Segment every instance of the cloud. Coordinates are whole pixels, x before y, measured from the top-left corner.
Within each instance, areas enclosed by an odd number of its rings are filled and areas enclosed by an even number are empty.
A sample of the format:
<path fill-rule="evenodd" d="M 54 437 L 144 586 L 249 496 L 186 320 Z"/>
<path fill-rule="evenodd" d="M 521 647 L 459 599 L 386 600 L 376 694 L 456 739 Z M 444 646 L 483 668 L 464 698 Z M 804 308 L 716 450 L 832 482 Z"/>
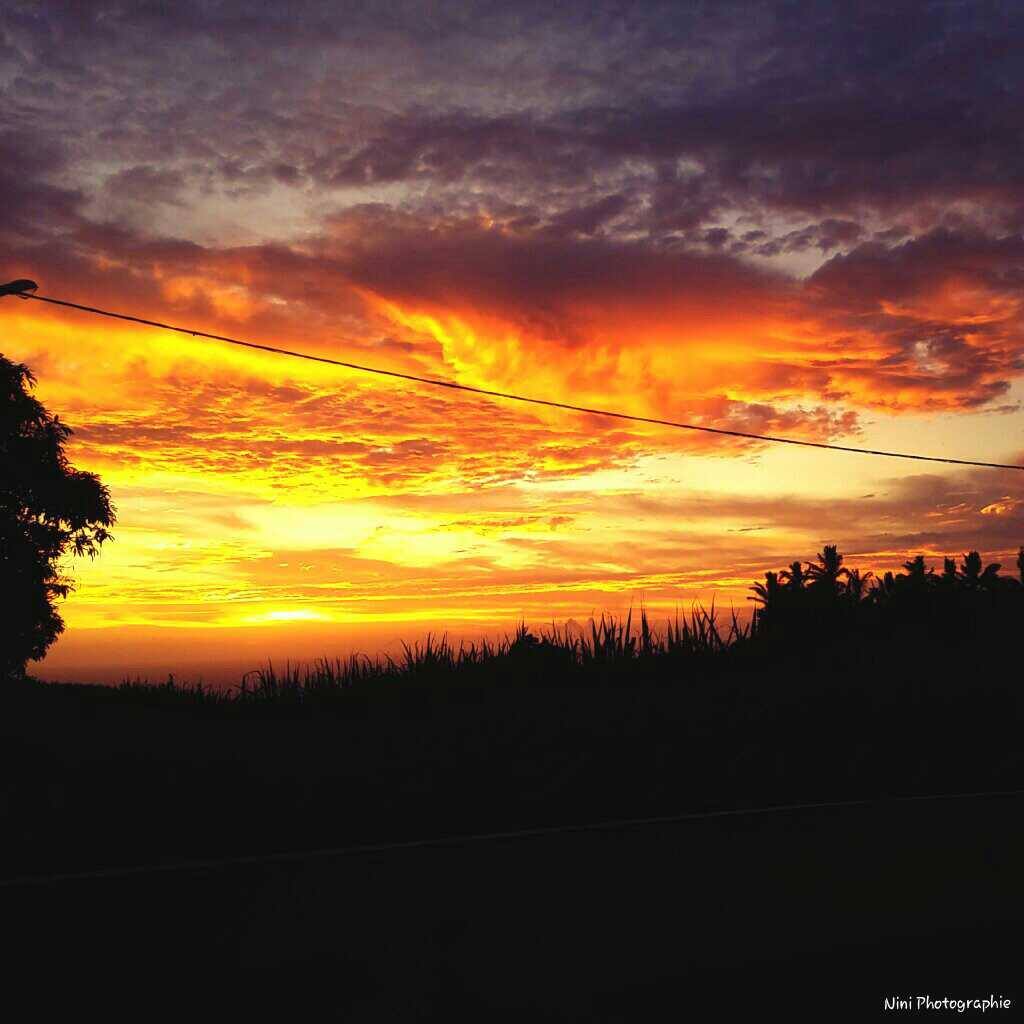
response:
<path fill-rule="evenodd" d="M 772 259 L 801 246 L 849 245 L 857 239 L 849 230 L 802 235 L 809 225 L 848 222 L 885 231 L 896 214 L 914 231 L 927 231 L 959 218 L 1005 231 L 1021 223 L 1020 109 L 1006 83 L 1016 79 L 1024 15 L 1003 5 L 972 13 L 953 3 L 910 3 L 893 12 L 873 5 L 844 8 L 806 0 L 777 9 L 736 2 L 703 9 L 651 3 L 642 10 L 608 2 L 570 11 L 532 3 L 432 5 L 352 5 L 341 19 L 330 7 L 312 1 L 258 14 L 232 0 L 218 4 L 67 6 L 16 4 L 4 27 L 0 58 L 11 87 L 7 118 L 66 145 L 80 174 L 95 182 L 134 172 L 137 194 L 158 200 L 170 180 L 184 182 L 187 199 L 179 220 L 199 232 L 201 216 L 283 187 L 308 216 L 321 195 L 396 188 L 389 201 L 421 206 L 518 207 L 556 230 L 584 230 L 613 194 L 622 197 L 618 231 L 663 236 L 725 227 L 721 219 L 747 218 L 768 235 L 762 255 Z"/>
<path fill-rule="evenodd" d="M 0 237 L 6 245 L 25 245 L 36 241 L 44 232 L 61 230 L 78 223 L 83 196 L 80 190 L 51 184 L 45 179 L 67 168 L 68 156 L 59 144 L 31 130 L 8 129 L 0 131 L 0 194 L 3 198 L 4 213 L 0 221 Z"/>
<path fill-rule="evenodd" d="M 931 565 L 944 555 L 959 556 L 970 549 L 979 549 L 989 558 L 1002 560 L 1005 570 L 1013 572 L 1017 550 L 1024 541 L 1024 476 L 1014 471 L 968 470 L 949 474 L 927 473 L 878 479 L 884 490 L 877 494 L 824 500 L 800 494 L 734 495 L 687 493 L 666 498 L 631 492 L 606 497 L 605 513 L 643 524 L 652 539 L 660 535 L 672 541 L 663 545 L 644 543 L 641 564 L 651 569 L 680 562 L 692 572 L 693 564 L 687 552 L 687 534 L 696 540 L 692 554 L 699 552 L 704 534 L 702 525 L 727 522 L 758 523 L 757 527 L 740 527 L 744 539 L 732 544 L 718 536 L 713 544 L 715 565 L 731 565 L 758 576 L 767 568 L 778 568 L 795 558 L 807 561 L 824 543 L 837 543 L 851 565 L 878 571 L 902 565 L 908 553 L 927 553 Z M 766 533 L 762 539 L 751 536 L 749 530 Z M 1024 451 L 1013 460 L 1024 466 Z"/>
<path fill-rule="evenodd" d="M 1014 436 L 1023 391 L 1024 170 L 1019 143 L 1024 117 L 1013 86 L 1020 78 L 1024 11 L 1012 4 L 904 3 L 543 4 L 524 0 L 336 5 L 304 0 L 278 8 L 187 1 L 174 4 L 12 4 L 0 29 L 0 271 L 40 281 L 43 293 L 380 369 L 725 429 L 902 449 L 927 414 L 1005 413 L 984 441 Z M 332 614 L 555 611 L 576 614 L 644 588 L 666 603 L 712 588 L 736 596 L 767 567 L 810 554 L 828 535 L 870 565 L 898 565 L 907 549 L 1014 551 L 1022 525 L 1020 484 L 1003 473 L 917 476 L 891 482 L 836 466 L 812 480 L 802 462 L 751 443 L 433 389 L 6 300 L 1 348 L 40 370 L 40 396 L 74 426 L 73 457 L 111 481 L 124 516 L 117 546 L 82 577 L 80 621 L 239 622 L 239 615 L 308 609 Z M 334 591 L 318 590 L 303 565 L 316 565 Z"/>
<path fill-rule="evenodd" d="M 817 361 L 830 369 L 832 387 L 839 396 L 863 395 L 862 401 L 894 409 L 902 407 L 966 409 L 982 406 L 1007 393 L 1011 380 L 1024 370 L 1024 325 L 1019 285 L 1024 276 L 1024 243 L 1019 236 L 992 237 L 941 230 L 896 246 L 867 242 L 846 255 L 834 256 L 806 282 L 807 296 L 827 327 L 842 336 L 846 357 Z"/>
<path fill-rule="evenodd" d="M 185 185 L 185 180 L 182 172 L 171 169 L 162 169 L 149 165 L 135 165 L 123 169 L 109 176 L 104 185 L 105 190 L 114 200 L 182 205 L 181 193 Z"/>
<path fill-rule="evenodd" d="M 558 238 L 466 221 L 426 225 L 355 208 L 334 221 L 338 244 L 332 251 L 347 280 L 370 294 L 380 313 L 439 342 L 448 363 L 473 375 L 472 382 L 510 388 L 523 378 L 544 381 L 549 393 L 580 394 L 585 405 L 614 397 L 656 415 L 724 417 L 726 423 L 793 415 L 770 407 L 820 397 L 856 408 L 907 412 L 928 409 L 973 409 L 1003 396 L 1024 368 L 1024 333 L 1019 295 L 1024 269 L 1024 245 L 1018 236 L 994 238 L 977 233 L 940 231 L 893 246 L 871 241 L 832 258 L 804 283 L 758 269 L 724 254 L 653 249 L 639 242 Z M 819 230 L 856 237 L 856 224 L 827 222 Z"/>

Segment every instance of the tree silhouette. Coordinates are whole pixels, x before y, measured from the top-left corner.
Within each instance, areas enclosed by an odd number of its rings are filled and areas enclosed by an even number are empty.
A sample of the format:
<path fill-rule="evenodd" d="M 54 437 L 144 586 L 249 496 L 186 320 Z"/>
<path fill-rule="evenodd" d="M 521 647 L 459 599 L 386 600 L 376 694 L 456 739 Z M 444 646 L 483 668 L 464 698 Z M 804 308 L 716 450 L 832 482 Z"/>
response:
<path fill-rule="evenodd" d="M 944 558 L 944 566 L 943 573 L 941 578 L 942 584 L 948 588 L 955 586 L 959 580 L 955 559 L 948 556 Z"/>
<path fill-rule="evenodd" d="M 780 580 L 784 581 L 786 588 L 792 592 L 798 592 L 804 589 L 806 578 L 801 562 L 798 560 L 791 563 L 788 569 L 782 570 L 779 576 Z"/>
<path fill-rule="evenodd" d="M 978 551 L 972 551 L 964 555 L 964 561 L 961 565 L 961 572 L 964 585 L 969 589 L 974 590 L 979 589 L 990 590 L 999 585 L 998 571 L 1002 566 L 998 563 L 989 564 L 982 569 L 983 563 Z"/>
<path fill-rule="evenodd" d="M 783 588 L 780 584 L 778 572 L 768 571 L 765 575 L 765 583 L 754 582 L 750 589 L 754 592 L 754 596 L 746 599 L 755 603 L 753 619 L 753 627 L 755 631 L 759 629 L 763 630 L 767 626 L 775 626 L 779 617 L 783 612 Z"/>
<path fill-rule="evenodd" d="M 980 583 L 982 568 L 982 560 L 978 551 L 972 551 L 964 555 L 964 562 L 961 563 L 960 570 L 964 584 L 972 589 L 976 588 Z"/>
<path fill-rule="evenodd" d="M 907 581 L 918 587 L 922 587 L 931 582 L 931 577 L 934 575 L 933 570 L 926 566 L 924 555 L 918 554 L 912 559 L 905 562 L 903 567 L 907 572 Z"/>
<path fill-rule="evenodd" d="M 755 592 L 755 596 L 747 599 L 757 603 L 765 610 L 778 606 L 780 593 L 779 574 L 768 570 L 765 574 L 765 583 L 755 582 L 750 588 Z"/>
<path fill-rule="evenodd" d="M 845 591 L 851 603 L 855 606 L 859 606 L 860 602 L 868 595 L 870 582 L 874 576 L 870 570 L 862 572 L 858 569 L 845 570 L 847 577 Z"/>
<path fill-rule="evenodd" d="M 827 652 L 841 650 L 854 658 L 901 657 L 909 669 L 920 671 L 922 651 L 942 651 L 944 657 L 959 657 L 964 650 L 984 649 L 991 665 L 998 651 L 1012 649 L 1005 638 L 1014 636 L 1024 612 L 1024 585 L 1013 578 L 999 575 L 1000 563 L 985 564 L 978 551 L 966 552 L 958 568 L 955 558 L 945 557 L 941 576 L 926 564 L 925 555 L 915 555 L 903 563 L 904 572 L 885 571 L 881 577 L 846 567 L 837 547 L 829 544 L 805 570 L 797 560 L 785 570 L 765 573 L 765 583 L 756 582 L 750 587 L 755 610 L 751 637 L 768 657 L 788 657 L 791 651 L 800 650 L 805 667 L 816 659 L 822 671 L 828 671 Z M 1018 550 L 1017 567 L 1024 579 L 1024 546 Z"/>
<path fill-rule="evenodd" d="M 54 604 L 69 593 L 73 581 L 61 571 L 59 561 L 67 552 L 94 557 L 102 543 L 111 538 L 108 529 L 115 517 L 108 490 L 94 474 L 73 469 L 68 463 L 63 446 L 73 431 L 48 412 L 30 392 L 36 381 L 28 367 L 0 357 L 0 569 L 6 608 L 0 620 L 0 680 L 23 676 L 27 660 L 41 658 L 65 626 Z"/>
<path fill-rule="evenodd" d="M 810 580 L 810 586 L 815 593 L 823 593 L 828 597 L 834 597 L 839 593 L 839 578 L 848 574 L 848 570 L 842 568 L 843 556 L 838 552 L 837 545 L 826 545 L 821 553 L 817 554 L 817 562 L 808 564 L 807 575 Z"/>

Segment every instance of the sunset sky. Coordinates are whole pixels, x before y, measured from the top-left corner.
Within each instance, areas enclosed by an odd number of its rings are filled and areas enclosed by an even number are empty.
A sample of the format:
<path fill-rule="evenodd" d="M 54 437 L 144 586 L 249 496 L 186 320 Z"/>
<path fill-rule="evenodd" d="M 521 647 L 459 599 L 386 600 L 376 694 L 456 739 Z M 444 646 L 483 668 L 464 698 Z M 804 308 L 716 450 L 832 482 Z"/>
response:
<path fill-rule="evenodd" d="M 1024 8 L 1018 3 L 467 3 L 8 3 L 0 29 L 0 279 L 32 277 L 45 295 L 397 371 L 713 427 L 984 461 L 1024 463 Z M 765 445 L 460 394 L 147 329 L 7 297 L 0 301 L 0 353 L 33 368 L 41 401 L 75 429 L 70 456 L 108 483 L 119 515 L 113 541 L 96 561 L 74 564 L 79 587 L 61 607 L 68 629 L 36 672 L 45 678 L 117 680 L 135 674 L 229 679 L 265 660 L 382 650 L 437 630 L 468 637 L 646 605 L 659 617 L 697 601 L 748 610 L 747 587 L 764 572 L 837 543 L 851 565 L 882 571 L 921 551 L 933 561 L 976 547 L 1011 571 L 1024 534 L 1024 474 Z"/>

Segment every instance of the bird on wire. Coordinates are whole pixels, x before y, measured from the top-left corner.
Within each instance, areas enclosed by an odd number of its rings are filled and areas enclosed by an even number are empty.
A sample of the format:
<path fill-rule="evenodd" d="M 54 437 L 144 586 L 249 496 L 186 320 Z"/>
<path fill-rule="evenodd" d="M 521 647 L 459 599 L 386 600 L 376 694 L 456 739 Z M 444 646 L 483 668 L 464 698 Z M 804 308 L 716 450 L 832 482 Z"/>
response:
<path fill-rule="evenodd" d="M 38 288 L 37 282 L 27 279 L 18 279 L 5 284 L 0 285 L 0 296 L 12 294 L 17 295 L 23 298 L 28 298 L 27 292 L 35 292 Z"/>

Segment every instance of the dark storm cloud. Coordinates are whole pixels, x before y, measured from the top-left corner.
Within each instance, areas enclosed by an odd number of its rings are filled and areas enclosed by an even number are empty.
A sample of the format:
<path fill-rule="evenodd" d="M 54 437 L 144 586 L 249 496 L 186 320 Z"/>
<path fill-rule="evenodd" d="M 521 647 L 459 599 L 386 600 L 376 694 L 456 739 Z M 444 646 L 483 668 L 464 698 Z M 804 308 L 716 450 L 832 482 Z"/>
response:
<path fill-rule="evenodd" d="M 401 301 L 420 298 L 462 306 L 474 303 L 529 315 L 531 309 L 541 318 L 556 307 L 592 301 L 599 293 L 634 295 L 636 302 L 672 290 L 705 309 L 706 314 L 727 301 L 742 301 L 752 313 L 778 302 L 789 286 L 779 275 L 740 265 L 734 259 L 681 252 L 665 254 L 635 242 L 576 239 L 526 232 L 485 229 L 470 220 L 429 228 L 421 221 L 393 217 L 380 208 L 351 209 L 333 222 L 338 235 L 334 256 L 349 280 Z M 563 226 L 588 234 L 621 208 L 621 198 L 612 196 L 574 223 L 566 221 Z"/>
<path fill-rule="evenodd" d="M 47 179 L 67 166 L 66 156 L 58 145 L 31 131 L 8 130 L 0 132 L 0 195 L 2 199 L 0 222 L 0 238 L 8 244 L 26 243 L 37 239 L 43 232 L 63 229 L 78 222 L 83 196 L 79 190 L 48 183 Z"/>
<path fill-rule="evenodd" d="M 938 230 L 920 238 L 892 247 L 875 242 L 861 246 L 844 256 L 834 257 L 819 269 L 808 282 L 809 287 L 842 299 L 845 304 L 858 305 L 863 309 L 880 301 L 905 302 L 936 285 L 944 275 L 954 274 L 960 279 L 988 292 L 1015 295 L 1024 283 L 1024 237 L 1013 235 L 995 238 L 980 234 Z"/>
<path fill-rule="evenodd" d="M 729 208 L 810 216 L 823 223 L 845 221 L 830 214 L 890 215 L 895 206 L 911 206 L 927 228 L 944 214 L 926 205 L 960 199 L 997 206 L 978 215 L 1012 221 L 1024 195 L 1024 166 L 1019 145 L 1024 118 L 1013 87 L 1022 69 L 1019 45 L 1023 18 L 1011 7 L 985 5 L 988 15 L 948 4 L 858 5 L 855 11 L 834 4 L 779 5 L 753 35 L 736 32 L 740 14 L 728 7 L 715 25 L 722 58 L 735 67 L 692 74 L 695 47 L 666 27 L 666 38 L 656 41 L 652 31 L 660 16 L 651 12 L 647 29 L 625 34 L 616 53 L 595 32 L 590 46 L 606 60 L 593 77 L 598 104 L 573 104 L 587 94 L 580 91 L 495 116 L 484 107 L 468 108 L 457 86 L 446 96 L 445 110 L 419 103 L 413 91 L 400 112 L 377 124 L 369 137 L 318 154 L 310 170 L 326 183 L 351 185 L 419 180 L 444 185 L 466 181 L 499 191 L 513 183 L 520 192 L 556 186 L 567 190 L 587 177 L 623 175 L 628 162 L 646 165 L 646 181 L 633 184 L 650 199 L 649 231 L 683 231 Z M 671 45 L 679 46 L 670 90 L 653 78 Z M 561 216 L 571 216 L 571 201 L 588 207 L 596 197 L 586 194 L 561 196 Z M 842 234 L 832 237 L 837 245 L 852 240 Z"/>
<path fill-rule="evenodd" d="M 149 169 L 152 199 L 166 198 L 169 180 L 228 194 L 277 186 L 348 190 L 399 184 L 418 187 L 417 202 L 494 206 L 513 201 L 524 219 L 558 231 L 591 233 L 612 195 L 633 212 L 617 221 L 619 230 L 700 239 L 727 213 L 791 223 L 748 225 L 745 230 L 768 229 L 759 256 L 848 247 L 868 221 L 879 231 L 898 207 L 911 229 L 926 230 L 949 219 L 951 202 L 975 203 L 964 215 L 1005 228 L 1024 222 L 1024 160 L 1020 143 L 1024 114 L 1017 100 L 1024 12 L 1017 4 L 902 3 L 658 4 L 595 3 L 560 9 L 544 3 L 399 3 L 338 6 L 313 2 L 260 7 L 226 2 L 14 5 L 0 32 L 0 52 L 13 126 L 41 116 L 78 163 L 108 163 L 99 177 L 126 174 L 145 196 L 142 166 Z M 838 233 L 820 226 L 850 224 Z"/>
<path fill-rule="evenodd" d="M 440 119 L 430 112 L 414 112 L 383 124 L 380 134 L 353 151 L 344 149 L 319 157 L 311 169 L 317 178 L 329 185 L 362 185 L 421 179 L 450 183 L 472 176 L 495 183 L 508 183 L 508 179 L 526 168 L 538 176 L 566 180 L 578 176 L 579 168 L 572 163 L 581 150 L 580 142 L 569 133 L 538 124 L 528 117 L 483 118 L 469 114 L 450 114 Z"/>

